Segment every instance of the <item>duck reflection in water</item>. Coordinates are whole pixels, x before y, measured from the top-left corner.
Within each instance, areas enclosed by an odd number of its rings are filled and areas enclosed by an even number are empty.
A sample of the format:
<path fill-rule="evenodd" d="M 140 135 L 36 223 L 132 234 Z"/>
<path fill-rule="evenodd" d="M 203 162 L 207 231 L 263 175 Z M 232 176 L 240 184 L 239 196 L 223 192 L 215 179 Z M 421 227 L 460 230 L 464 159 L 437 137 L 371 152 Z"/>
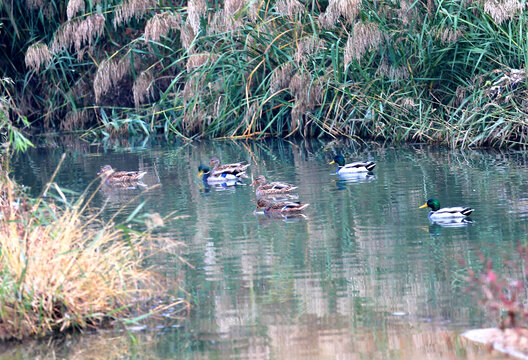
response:
<path fill-rule="evenodd" d="M 465 218 L 463 219 L 454 219 L 438 221 L 431 221 L 428 228 L 423 228 L 428 231 L 430 235 L 435 236 L 439 236 L 442 232 L 442 228 L 458 228 L 467 227 L 475 222 L 470 218 Z"/>
<path fill-rule="evenodd" d="M 254 211 L 254 213 L 257 218 L 259 225 L 263 226 L 267 226 L 277 221 L 277 220 L 281 220 L 287 223 L 296 223 L 302 220 L 306 220 L 309 218 L 304 214 L 300 213 L 296 214 L 288 214 L 288 215 L 277 213 L 264 213 L 264 211 Z"/>
<path fill-rule="evenodd" d="M 346 189 L 347 184 L 358 183 L 365 183 L 375 181 L 377 178 L 375 174 L 371 173 L 356 173 L 358 174 L 337 175 L 336 184 L 338 190 L 342 190 Z"/>

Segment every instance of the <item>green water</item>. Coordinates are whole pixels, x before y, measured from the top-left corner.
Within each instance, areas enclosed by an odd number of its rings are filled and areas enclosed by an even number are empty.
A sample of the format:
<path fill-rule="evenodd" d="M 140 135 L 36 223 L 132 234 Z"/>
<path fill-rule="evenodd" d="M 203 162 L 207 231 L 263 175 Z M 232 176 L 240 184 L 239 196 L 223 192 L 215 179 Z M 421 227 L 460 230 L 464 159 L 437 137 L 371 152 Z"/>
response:
<path fill-rule="evenodd" d="M 117 357 L 214 359 L 225 358 L 305 359 L 309 358 L 400 359 L 484 358 L 477 349 L 459 344 L 458 333 L 470 328 L 496 325 L 496 319 L 481 311 L 474 296 L 466 293 L 461 276 L 466 272 L 458 261 L 463 260 L 477 267 L 479 252 L 494 259 L 499 269 L 504 260 L 517 259 L 516 246 L 526 241 L 526 219 L 528 215 L 528 159 L 525 153 L 477 150 L 464 152 L 419 146 L 394 147 L 371 144 L 359 147 L 347 142 L 293 142 L 269 140 L 258 142 L 201 142 L 170 144 L 140 143 L 135 146 L 111 146 L 78 144 L 50 149 L 38 148 L 13 159 L 14 178 L 37 196 L 54 170 L 64 150 L 68 155 L 56 181 L 64 188 L 80 192 L 94 179 L 101 165 L 108 164 L 119 170 L 143 170 L 148 172 L 143 181 L 152 189 L 110 189 L 97 195 L 94 206 L 104 206 L 103 217 L 108 218 L 130 200 L 123 218 L 139 204 L 145 202 L 142 211 L 178 217 L 161 230 L 166 237 L 187 244 L 176 254 L 168 254 L 154 258 L 164 276 L 180 279 L 194 306 L 190 319 L 174 326 L 145 329 L 130 333 L 113 331 L 74 337 L 68 341 L 5 347 L 3 358 L 30 358 L 34 355 L 85 358 L 113 358 Z M 251 186 L 208 188 L 196 177 L 198 164 L 207 162 L 213 155 L 225 162 L 250 161 L 250 175 L 264 174 L 269 180 L 281 180 L 296 184 L 300 201 L 311 204 L 306 211 L 306 218 L 272 218 L 255 213 L 254 190 Z M 449 227 L 429 223 L 427 209 L 417 209 L 430 197 L 437 197 L 443 206 L 465 205 L 474 208 L 473 223 L 465 226 Z M 350 160 L 371 160 L 377 163 L 373 176 L 343 180 L 335 175 L 336 167 L 327 163 L 340 151 Z M 194 268 L 182 266 L 176 255 L 183 255 Z"/>

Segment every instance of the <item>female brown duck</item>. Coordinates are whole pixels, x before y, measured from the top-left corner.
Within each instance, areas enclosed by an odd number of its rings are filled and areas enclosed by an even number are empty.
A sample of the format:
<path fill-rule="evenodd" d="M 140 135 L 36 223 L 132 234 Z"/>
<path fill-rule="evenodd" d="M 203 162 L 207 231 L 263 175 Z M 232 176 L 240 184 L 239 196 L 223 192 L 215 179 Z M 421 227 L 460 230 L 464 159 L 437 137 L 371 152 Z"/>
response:
<path fill-rule="evenodd" d="M 257 210 L 264 209 L 264 214 L 281 214 L 285 215 L 292 214 L 298 214 L 302 212 L 306 208 L 310 205 L 308 204 L 303 204 L 299 202 L 291 202 L 287 201 L 283 202 L 272 202 L 264 198 L 259 198 L 257 201 Z"/>
<path fill-rule="evenodd" d="M 136 182 L 140 181 L 144 176 L 148 172 L 140 171 L 116 171 L 109 165 L 103 165 L 98 175 L 103 175 L 105 182 L 110 183 L 117 183 Z"/>
<path fill-rule="evenodd" d="M 259 175 L 253 182 L 251 185 L 259 185 L 256 190 L 256 196 L 260 197 L 261 196 L 277 194 L 283 194 L 291 191 L 298 188 L 290 184 L 282 182 L 275 182 L 267 183 L 266 179 L 263 175 Z"/>

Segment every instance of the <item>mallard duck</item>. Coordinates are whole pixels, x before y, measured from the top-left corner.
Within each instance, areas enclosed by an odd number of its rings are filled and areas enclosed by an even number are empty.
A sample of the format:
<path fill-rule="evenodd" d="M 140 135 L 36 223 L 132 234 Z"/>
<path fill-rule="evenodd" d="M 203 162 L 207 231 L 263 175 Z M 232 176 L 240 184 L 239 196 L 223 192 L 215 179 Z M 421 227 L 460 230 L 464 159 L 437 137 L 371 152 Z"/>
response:
<path fill-rule="evenodd" d="M 440 208 L 440 204 L 438 200 L 430 197 L 424 205 L 420 206 L 420 208 L 430 207 L 431 210 L 428 216 L 430 220 L 434 221 L 437 220 L 439 221 L 447 219 L 462 218 L 466 218 L 475 210 L 468 207 L 458 207 Z"/>
<path fill-rule="evenodd" d="M 137 182 L 141 180 L 147 172 L 141 171 L 116 171 L 109 165 L 103 165 L 98 175 L 102 175 L 106 183 L 124 183 Z"/>
<path fill-rule="evenodd" d="M 212 172 L 211 170 L 212 175 L 216 177 L 223 176 L 223 174 L 229 174 L 234 175 L 240 178 L 248 178 L 244 171 L 251 165 L 244 161 L 238 163 L 234 163 L 221 165 L 219 159 L 215 157 L 210 159 L 209 165 L 213 167 Z"/>
<path fill-rule="evenodd" d="M 239 176 L 241 172 L 236 175 L 226 172 L 222 173 L 216 173 L 219 175 L 215 175 L 207 165 L 200 164 L 198 168 L 199 174 L 198 172 L 198 177 L 202 177 L 203 181 L 211 184 L 226 183 L 233 182 L 233 186 L 240 178 Z"/>
<path fill-rule="evenodd" d="M 252 183 L 251 186 L 255 185 L 259 185 L 256 190 L 256 196 L 260 196 L 276 194 L 281 194 L 289 192 L 297 188 L 290 184 L 282 182 L 275 182 L 267 183 L 266 179 L 263 175 L 259 175 Z"/>
<path fill-rule="evenodd" d="M 309 204 L 303 204 L 299 202 L 291 202 L 287 201 L 283 202 L 276 202 L 274 203 L 264 198 L 259 198 L 257 201 L 257 210 L 264 209 L 264 214 L 275 213 L 279 213 L 285 215 L 290 214 L 294 214 L 299 213 L 309 206 Z"/>
<path fill-rule="evenodd" d="M 376 165 L 375 163 L 370 161 L 368 162 L 354 162 L 349 164 L 345 164 L 345 159 L 343 155 L 339 154 L 334 157 L 334 159 L 329 164 L 338 163 L 338 168 L 336 173 L 340 175 L 352 174 L 364 172 L 370 172 Z"/>

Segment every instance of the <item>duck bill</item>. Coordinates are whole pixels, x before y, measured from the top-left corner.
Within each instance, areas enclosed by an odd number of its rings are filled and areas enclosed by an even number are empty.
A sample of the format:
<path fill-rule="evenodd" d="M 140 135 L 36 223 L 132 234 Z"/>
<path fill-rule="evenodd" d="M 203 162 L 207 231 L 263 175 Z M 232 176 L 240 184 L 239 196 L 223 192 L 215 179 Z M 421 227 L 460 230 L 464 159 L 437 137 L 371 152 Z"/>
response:
<path fill-rule="evenodd" d="M 199 178 L 205 173 L 203 171 L 199 171 L 198 175 L 196 176 Z"/>
<path fill-rule="evenodd" d="M 425 204 L 419 207 L 420 208 L 426 208 L 428 206 L 426 202 Z"/>
<path fill-rule="evenodd" d="M 254 181 L 249 185 L 252 186 L 256 185 L 256 181 Z"/>
<path fill-rule="evenodd" d="M 328 164 L 334 164 L 336 162 L 333 160 Z"/>

